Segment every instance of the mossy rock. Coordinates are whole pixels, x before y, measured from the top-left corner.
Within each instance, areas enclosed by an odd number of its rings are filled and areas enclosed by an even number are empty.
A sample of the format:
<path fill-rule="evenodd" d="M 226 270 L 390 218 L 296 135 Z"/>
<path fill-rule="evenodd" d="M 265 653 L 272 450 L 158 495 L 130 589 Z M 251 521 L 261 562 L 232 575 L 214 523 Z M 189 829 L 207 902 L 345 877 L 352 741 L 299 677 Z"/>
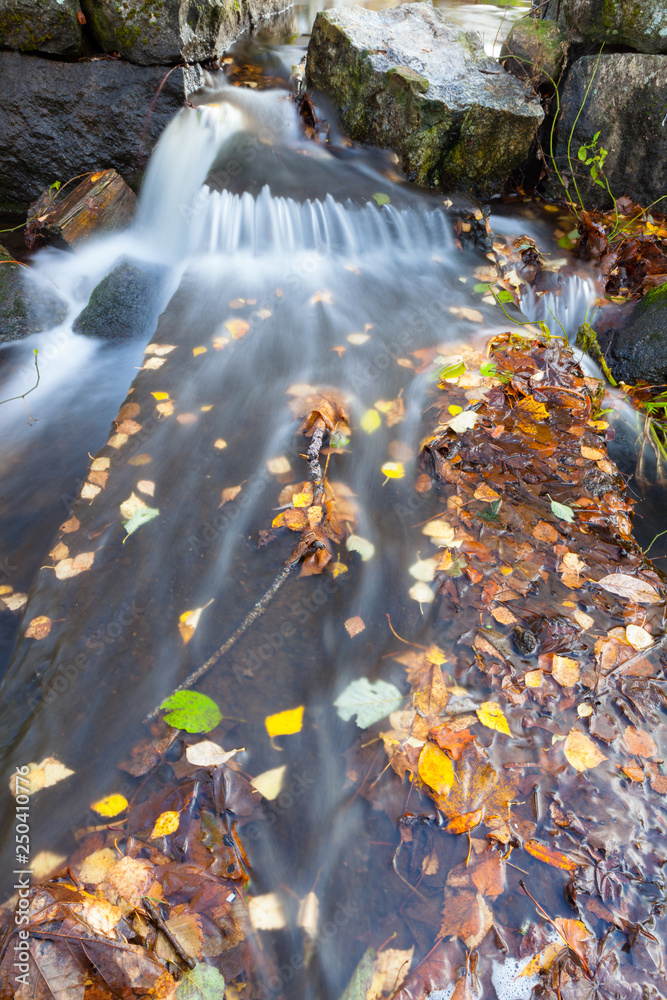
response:
<path fill-rule="evenodd" d="M 34 279 L 29 269 L 16 262 L 10 253 L 0 245 L 0 343 L 12 340 L 20 339 L 30 334 L 52 328 L 62 322 L 67 313 L 67 306 L 56 293 L 45 288 Z"/>
<path fill-rule="evenodd" d="M 610 367 L 616 380 L 632 385 L 642 381 L 658 386 L 667 385 L 667 283 L 646 293 L 637 306 L 628 325 L 621 330 L 608 335 Z"/>
<path fill-rule="evenodd" d="M 79 0 L 0 0 L 0 48 L 52 55 L 76 56 L 80 54 L 82 47 L 82 29 L 78 19 L 81 13 Z"/>
<path fill-rule="evenodd" d="M 543 18 L 558 20 L 575 42 L 583 40 L 599 45 L 603 42 L 614 45 L 627 46 L 643 53 L 667 53 L 667 5 L 664 0 L 548 0 L 547 5 L 541 5 Z"/>
<path fill-rule="evenodd" d="M 557 22 L 525 17 L 515 23 L 504 42 L 501 50 L 500 59 L 504 67 L 518 77 L 531 81 L 537 88 L 552 81 L 557 82 L 564 65 L 567 49 L 567 34 Z"/>
<path fill-rule="evenodd" d="M 153 334 L 156 325 L 163 274 L 155 268 L 148 268 L 135 262 L 125 262 L 119 265 L 94 288 L 88 304 L 76 319 L 73 325 L 74 332 L 98 339 L 123 341 Z"/>
<path fill-rule="evenodd" d="M 523 85 L 485 54 L 479 34 L 464 32 L 429 3 L 414 3 L 379 12 L 358 7 L 328 10 L 317 15 L 308 51 L 306 73 L 309 85 L 328 93 L 336 104 L 343 127 L 353 139 L 393 149 L 401 158 L 407 177 L 422 185 L 449 191 L 468 191 L 484 197 L 502 190 L 511 172 L 527 158 L 543 113 L 538 101 Z"/>

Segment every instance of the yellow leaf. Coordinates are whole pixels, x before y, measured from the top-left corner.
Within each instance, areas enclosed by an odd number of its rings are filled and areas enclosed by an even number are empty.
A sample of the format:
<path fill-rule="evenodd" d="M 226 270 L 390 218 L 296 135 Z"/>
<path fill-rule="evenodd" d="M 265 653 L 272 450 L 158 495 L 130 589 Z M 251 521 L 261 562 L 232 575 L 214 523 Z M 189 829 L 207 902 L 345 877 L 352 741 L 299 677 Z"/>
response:
<path fill-rule="evenodd" d="M 233 339 L 238 339 L 245 335 L 250 328 L 250 324 L 245 320 L 239 318 L 235 318 L 227 321 L 224 325 L 230 333 Z"/>
<path fill-rule="evenodd" d="M 427 648 L 425 652 L 425 657 L 427 661 L 437 666 L 441 665 L 447 661 L 447 657 L 440 647 L 435 644 L 433 644 Z"/>
<path fill-rule="evenodd" d="M 482 500 L 490 502 L 501 499 L 501 495 L 487 485 L 483 483 L 474 491 L 474 498 L 478 500 Z"/>
<path fill-rule="evenodd" d="M 387 462 L 382 465 L 381 470 L 384 475 L 388 478 L 394 478 L 398 479 L 403 477 L 405 475 L 403 463 L 399 462 Z"/>
<path fill-rule="evenodd" d="M 554 654 L 552 666 L 552 675 L 559 684 L 565 687 L 570 687 L 578 682 L 580 675 L 580 668 L 578 662 L 572 658 Z"/>
<path fill-rule="evenodd" d="M 180 820 L 180 814 L 176 811 L 164 811 L 157 819 L 150 836 L 153 839 L 164 836 L 167 836 L 173 833 L 178 829 Z"/>
<path fill-rule="evenodd" d="M 295 493 L 292 498 L 293 506 L 297 508 L 307 508 L 311 506 L 312 502 L 312 494 L 307 492 Z"/>
<path fill-rule="evenodd" d="M 128 800 L 122 795 L 117 793 L 108 796 L 92 804 L 90 808 L 101 816 L 108 818 L 117 816 L 128 807 Z"/>
<path fill-rule="evenodd" d="M 597 461 L 605 458 L 605 454 L 604 450 L 586 446 L 582 444 L 580 447 L 581 454 L 584 458 Z"/>
<path fill-rule="evenodd" d="M 184 644 L 188 643 L 194 634 L 199 622 L 202 612 L 214 602 L 212 598 L 207 604 L 202 607 L 186 611 L 180 615 L 178 627 L 182 639 Z"/>
<path fill-rule="evenodd" d="M 420 753 L 418 765 L 418 771 L 420 779 L 442 797 L 448 795 L 455 779 L 452 763 L 447 754 L 432 742 L 427 742 Z"/>
<path fill-rule="evenodd" d="M 214 443 L 214 447 L 219 450 L 221 450 L 227 447 L 227 443 L 223 438 L 218 438 Z"/>
<path fill-rule="evenodd" d="M 608 758 L 600 752 L 588 735 L 576 729 L 572 729 L 566 739 L 563 746 L 565 755 L 568 761 L 576 770 L 581 772 L 596 766 Z"/>
<path fill-rule="evenodd" d="M 524 680 L 527 687 L 541 687 L 543 676 L 542 670 L 534 670 L 532 671 L 528 671 L 524 676 Z"/>
<path fill-rule="evenodd" d="M 265 722 L 266 728 L 268 733 L 271 738 L 278 736 L 295 734 L 301 731 L 303 722 L 304 706 L 300 706 L 296 708 L 271 715 L 266 717 Z"/>
<path fill-rule="evenodd" d="M 493 702 L 484 702 L 476 709 L 476 713 L 480 722 L 489 728 L 494 729 L 511 737 L 511 733 L 506 718 L 500 706 Z"/>
<path fill-rule="evenodd" d="M 370 407 L 363 416 L 360 422 L 361 428 L 367 433 L 372 433 L 378 429 L 381 425 L 381 419 L 380 415 L 376 409 Z"/>
<path fill-rule="evenodd" d="M 193 356 L 196 357 L 202 354 L 207 352 L 207 348 L 203 346 L 200 346 L 193 348 Z"/>
<path fill-rule="evenodd" d="M 548 411 L 545 405 L 539 402 L 532 396 L 526 396 L 517 403 L 517 408 L 522 414 L 527 415 L 534 420 L 544 420 L 548 419 Z"/>
<path fill-rule="evenodd" d="M 331 565 L 334 578 L 348 571 L 348 567 L 340 561 L 337 561 Z"/>
<path fill-rule="evenodd" d="M 158 401 L 167 400 L 169 399 L 169 394 L 166 392 L 159 391 L 161 392 L 152 392 L 153 397 Z"/>
<path fill-rule="evenodd" d="M 463 408 L 459 405 L 453 405 L 448 406 L 448 412 L 454 416 L 462 412 L 463 412 Z"/>
<path fill-rule="evenodd" d="M 290 471 L 291 467 L 289 460 L 284 456 L 280 456 L 269 460 L 266 463 L 268 471 L 274 475 L 279 475 L 288 473 Z"/>

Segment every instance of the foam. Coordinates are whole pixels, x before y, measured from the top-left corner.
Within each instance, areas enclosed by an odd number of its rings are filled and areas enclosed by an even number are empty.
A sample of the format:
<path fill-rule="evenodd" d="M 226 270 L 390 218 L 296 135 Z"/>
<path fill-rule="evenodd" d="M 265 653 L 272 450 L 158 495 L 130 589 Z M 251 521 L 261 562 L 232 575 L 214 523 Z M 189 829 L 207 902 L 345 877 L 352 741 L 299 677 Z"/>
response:
<path fill-rule="evenodd" d="M 531 960 L 531 955 L 521 960 L 507 958 L 502 962 L 493 961 L 491 978 L 498 1000 L 530 1000 L 533 989 L 539 982 L 538 974 L 527 977 L 517 978 Z M 442 989 L 433 991 L 428 994 L 428 1000 L 450 1000 L 453 994 L 457 984 L 453 983 Z M 472 993 L 476 1000 L 481 1000 L 481 992 L 473 989 Z"/>

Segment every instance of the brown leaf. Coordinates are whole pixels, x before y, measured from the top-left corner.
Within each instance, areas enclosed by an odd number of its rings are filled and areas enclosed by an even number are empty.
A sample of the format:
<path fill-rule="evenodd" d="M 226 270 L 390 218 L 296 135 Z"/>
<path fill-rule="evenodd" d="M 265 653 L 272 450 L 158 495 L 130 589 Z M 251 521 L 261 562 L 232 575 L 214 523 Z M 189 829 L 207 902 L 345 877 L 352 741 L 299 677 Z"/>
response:
<path fill-rule="evenodd" d="M 636 729 L 634 726 L 628 726 L 623 735 L 623 744 L 629 753 L 640 757 L 649 758 L 657 755 L 658 751 L 657 745 L 651 735 L 645 731 Z"/>
<path fill-rule="evenodd" d="M 220 507 L 229 502 L 234 500 L 242 490 L 242 485 L 229 487 L 222 490 L 221 495 L 221 501 L 218 507 Z"/>
<path fill-rule="evenodd" d="M 656 604 L 661 602 L 661 597 L 652 585 L 643 579 L 623 573 L 612 573 L 597 581 L 598 586 L 609 592 L 626 599 L 641 604 Z"/>
<path fill-rule="evenodd" d="M 580 675 L 580 668 L 578 662 L 572 658 L 556 654 L 553 658 L 552 669 L 552 676 L 561 686 L 568 687 L 572 687 L 579 681 Z"/>
<path fill-rule="evenodd" d="M 460 892 L 447 897 L 442 913 L 442 922 L 438 937 L 442 938 L 450 936 L 456 936 L 469 948 L 476 948 L 481 942 L 493 925 L 493 914 L 481 894 L 472 892 Z"/>
<path fill-rule="evenodd" d="M 569 948 L 582 962 L 586 967 L 586 956 L 584 947 L 587 942 L 592 940 L 593 936 L 586 926 L 582 921 L 566 918 L 558 917 L 553 922 L 554 926 Z"/>
<path fill-rule="evenodd" d="M 116 862 L 107 872 L 104 880 L 100 886 L 100 891 L 108 901 L 117 904 L 122 901 L 132 908 L 140 907 L 142 897 L 146 895 L 155 881 L 154 868 L 153 864 L 148 860 L 123 857 Z"/>
<path fill-rule="evenodd" d="M 466 745 L 475 741 L 475 736 L 468 729 L 458 730 L 454 730 L 451 725 L 445 724 L 445 725 L 432 729 L 430 734 L 441 749 L 447 752 L 454 761 L 458 761 Z"/>

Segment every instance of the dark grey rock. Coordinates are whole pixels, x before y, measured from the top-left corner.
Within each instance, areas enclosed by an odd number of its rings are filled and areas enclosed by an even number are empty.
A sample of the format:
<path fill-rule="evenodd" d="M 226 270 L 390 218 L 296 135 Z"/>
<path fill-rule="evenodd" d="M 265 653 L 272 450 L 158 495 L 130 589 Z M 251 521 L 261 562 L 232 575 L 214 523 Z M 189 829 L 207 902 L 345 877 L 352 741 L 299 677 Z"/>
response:
<path fill-rule="evenodd" d="M 75 56 L 80 54 L 82 47 L 82 28 L 77 16 L 81 16 L 80 0 L 0 0 L 0 48 L 55 55 Z"/>
<path fill-rule="evenodd" d="M 565 32 L 557 22 L 529 17 L 524 17 L 514 24 L 503 44 L 500 55 L 500 59 L 505 69 L 522 79 L 527 79 L 536 87 L 558 80 L 563 67 L 567 50 L 567 37 Z"/>
<path fill-rule="evenodd" d="M 117 52 L 130 61 L 144 65 L 177 63 L 182 61 L 191 63 L 221 55 L 241 32 L 253 26 L 263 17 L 283 10 L 286 5 L 284 0 L 82 0 L 82 6 L 89 25 L 101 47 L 108 52 Z"/>
<path fill-rule="evenodd" d="M 173 71 L 157 94 L 165 75 L 165 67 L 141 67 L 115 60 L 99 60 L 68 63 L 11 52 L 0 52 L 0 78 L 2 82 L 2 99 L 0 103 L 0 206 L 26 208 L 43 190 L 57 180 L 62 182 L 91 170 L 114 167 L 133 188 L 137 186 L 148 157 L 161 133 L 184 102 L 184 73 L 180 68 Z"/>
<path fill-rule="evenodd" d="M 555 157 L 557 166 L 568 184 L 569 196 L 576 202 L 580 201 L 572 178 L 573 174 L 585 208 L 608 208 L 613 205 L 605 189 L 593 182 L 589 168 L 577 159 L 578 150 L 600 132 L 598 144 L 609 152 L 603 168 L 611 191 L 616 198 L 627 196 L 646 207 L 667 192 L 667 129 L 665 125 L 667 82 L 667 56 L 619 53 L 600 56 L 596 73 L 597 56 L 586 56 L 576 61 L 569 70 L 561 96 L 561 111 L 556 127 Z M 550 180 L 552 192 L 563 197 L 564 191 L 556 189 L 557 179 L 553 171 Z M 594 72 L 595 76 L 587 96 L 586 92 Z M 570 141 L 570 162 L 566 153 Z"/>
<path fill-rule="evenodd" d="M 639 303 L 629 324 L 623 329 L 604 338 L 608 343 L 608 360 L 615 379 L 631 385 L 642 380 L 652 385 L 667 386 L 667 284 L 647 293 Z"/>
<path fill-rule="evenodd" d="M 643 53 L 654 53 L 667 52 L 667 6 L 663 0 L 548 0 L 547 4 L 540 4 L 542 17 L 559 21 L 567 30 L 573 41 L 589 41 L 599 46 L 603 42 L 610 44 L 627 46 Z"/>
<path fill-rule="evenodd" d="M 413 3 L 378 12 L 356 7 L 329 10 L 317 16 L 309 46 L 306 73 L 309 84 L 329 94 L 339 110 L 343 125 L 353 139 L 391 148 L 400 155 L 408 177 L 425 186 L 437 186 L 444 190 L 467 190 L 484 196 L 501 190 L 511 172 L 525 160 L 544 114 L 534 94 L 485 54 L 479 34 L 462 31 L 429 3 Z"/>
<path fill-rule="evenodd" d="M 163 273 L 154 268 L 150 269 L 136 262 L 126 262 L 119 265 L 94 288 L 88 304 L 76 319 L 73 325 L 74 332 L 101 339 L 120 341 L 151 335 L 156 327 Z"/>
<path fill-rule="evenodd" d="M 13 257 L 0 245 L 0 319 L 0 343 L 22 338 L 30 334 L 51 328 L 63 321 L 67 313 L 67 306 L 54 290 L 45 287 L 21 264 L 13 262 Z"/>

